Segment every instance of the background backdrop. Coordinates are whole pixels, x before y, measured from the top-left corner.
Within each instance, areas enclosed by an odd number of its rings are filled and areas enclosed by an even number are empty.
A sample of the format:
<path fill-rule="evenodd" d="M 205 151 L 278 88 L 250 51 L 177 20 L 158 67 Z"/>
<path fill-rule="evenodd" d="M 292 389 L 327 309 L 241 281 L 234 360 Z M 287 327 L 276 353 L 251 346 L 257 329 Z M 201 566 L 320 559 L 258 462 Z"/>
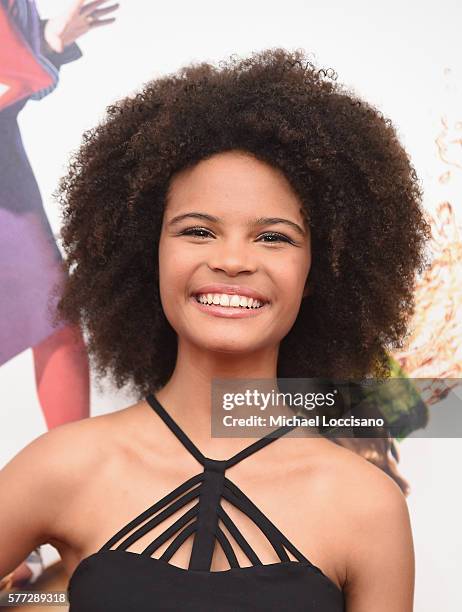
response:
<path fill-rule="evenodd" d="M 461 188 L 462 174 L 462 99 L 461 90 L 462 56 L 460 29 L 462 6 L 454 1 L 369 2 L 332 0 L 327 4 L 304 1 L 235 0 L 231 3 L 203 0 L 193 3 L 181 0 L 159 3 L 146 0 L 121 0 L 116 23 L 87 34 L 77 41 L 84 55 L 80 60 L 62 67 L 59 88 L 39 103 L 30 101 L 19 117 L 24 142 L 41 190 L 49 220 L 57 236 L 60 225 L 60 212 L 52 196 L 71 150 L 78 148 L 82 133 L 102 118 L 106 105 L 135 91 L 146 81 L 193 61 L 222 59 L 235 52 L 242 56 L 268 47 L 305 48 L 318 68 L 332 67 L 338 74 L 338 80 L 356 91 L 392 119 L 422 181 L 425 192 L 425 208 L 435 214 L 439 204 L 449 201 L 459 226 L 462 218 Z M 412 486 L 408 502 L 412 520 L 416 555 L 416 612 L 453 611 L 462 610 L 462 595 L 458 583 L 462 542 L 459 524 L 462 497 L 458 483 L 462 441 L 458 439 L 406 439 L 398 445 L 401 454 L 400 471 Z M 4 464 L 26 444 L 46 430 L 35 391 L 31 350 L 27 350 L 0 367 L 0 465 Z M 92 387 L 91 415 L 112 411 L 128 405 L 134 399 L 108 385 L 100 391 Z M 65 2 L 54 0 L 36 1 L 42 18 L 60 13 Z M 460 332 L 455 323 L 462 320 L 461 296 L 453 294 L 453 334 Z M 449 268 L 462 284 L 462 260 L 452 257 Z M 439 363 L 435 360 L 423 376 L 440 376 Z M 50 546 L 46 546 L 46 560 L 54 560 L 58 553 Z M 432 313 L 435 321 L 445 316 L 438 309 Z M 451 238 L 461 244 L 456 233 Z M 460 362 L 460 354 L 451 358 Z"/>

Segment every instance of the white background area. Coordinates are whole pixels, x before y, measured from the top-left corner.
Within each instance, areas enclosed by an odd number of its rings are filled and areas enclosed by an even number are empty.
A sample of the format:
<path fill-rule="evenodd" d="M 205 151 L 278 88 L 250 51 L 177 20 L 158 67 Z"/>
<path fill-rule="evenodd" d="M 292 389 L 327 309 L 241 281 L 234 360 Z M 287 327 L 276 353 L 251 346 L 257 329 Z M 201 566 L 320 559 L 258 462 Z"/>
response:
<path fill-rule="evenodd" d="M 224 59 L 232 53 L 243 55 L 269 47 L 304 48 L 319 68 L 334 68 L 339 80 L 379 108 L 385 116 L 391 118 L 424 186 L 426 208 L 433 210 L 438 203 L 447 200 L 455 206 L 461 224 L 461 168 L 446 185 L 438 182 L 438 177 L 449 169 L 439 156 L 436 141 L 442 129 L 442 122 L 462 121 L 462 100 L 460 83 L 462 72 L 461 23 L 462 5 L 454 1 L 363 2 L 334 0 L 328 3 L 287 0 L 277 2 L 256 0 L 221 2 L 215 0 L 155 2 L 151 0 L 122 0 L 115 23 L 88 33 L 78 41 L 84 55 L 79 61 L 63 66 L 57 90 L 39 102 L 29 102 L 19 116 L 24 142 L 38 181 L 52 228 L 58 234 L 61 216 L 52 196 L 70 153 L 79 146 L 83 131 L 92 127 L 103 117 L 106 105 L 133 92 L 145 82 L 193 61 Z M 398 445 L 401 454 L 400 471 L 412 486 L 408 501 L 413 528 L 416 557 L 416 612 L 456 612 L 462 610 L 462 594 L 459 584 L 462 544 L 459 522 L 461 514 L 460 476 L 462 439 L 407 439 Z M 0 466 L 46 429 L 35 392 L 32 353 L 29 349 L 0 368 Z M 131 402 L 131 398 L 109 386 L 102 394 L 92 389 L 92 415 L 116 410 Z M 42 18 L 59 13 L 65 2 L 38 0 Z M 48 561 L 57 557 L 53 548 L 46 547 Z"/>

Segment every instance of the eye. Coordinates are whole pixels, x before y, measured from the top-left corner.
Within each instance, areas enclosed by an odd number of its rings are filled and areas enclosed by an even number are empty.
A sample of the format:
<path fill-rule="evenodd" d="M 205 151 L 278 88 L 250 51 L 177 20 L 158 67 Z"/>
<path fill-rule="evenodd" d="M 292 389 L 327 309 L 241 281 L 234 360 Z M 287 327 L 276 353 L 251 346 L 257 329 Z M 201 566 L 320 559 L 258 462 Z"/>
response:
<path fill-rule="evenodd" d="M 274 242 L 283 242 L 292 243 L 292 241 L 288 237 L 283 234 L 278 233 L 274 232 L 268 232 L 264 234 L 262 234 L 262 237 L 271 237 L 276 239 L 274 240 L 270 240 L 269 242 L 270 244 Z"/>
<path fill-rule="evenodd" d="M 202 239 L 206 239 L 212 235 L 210 231 L 204 228 L 200 227 L 192 227 L 184 230 L 179 234 L 181 235 L 192 236 L 197 237 Z M 274 232 L 267 232 L 259 237 L 261 238 L 272 238 L 269 240 L 263 240 L 268 244 L 280 242 L 284 242 L 288 243 L 293 244 L 293 241 L 285 235 L 280 233 Z"/>
<path fill-rule="evenodd" d="M 193 227 L 185 230 L 180 233 L 182 235 L 193 236 L 201 238 L 206 238 L 209 236 L 199 235 L 200 231 L 201 232 L 208 234 L 210 234 L 209 230 L 199 227 Z"/>

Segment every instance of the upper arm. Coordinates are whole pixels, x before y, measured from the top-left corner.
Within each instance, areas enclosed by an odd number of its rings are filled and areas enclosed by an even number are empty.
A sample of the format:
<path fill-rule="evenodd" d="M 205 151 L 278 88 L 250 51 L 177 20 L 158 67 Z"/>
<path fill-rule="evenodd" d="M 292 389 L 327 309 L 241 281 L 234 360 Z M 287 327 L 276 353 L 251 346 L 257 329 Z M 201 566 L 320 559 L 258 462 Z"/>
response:
<path fill-rule="evenodd" d="M 68 492 L 75 477 L 75 472 L 67 461 L 70 435 L 69 424 L 41 435 L 30 443 L 9 461 L 0 472 L 0 577 L 5 575 L 18 566 L 34 548 L 50 540 L 54 521 L 68 499 Z"/>
<path fill-rule="evenodd" d="M 412 612 L 413 606 L 415 566 L 412 534 L 408 510 L 405 498 L 400 489 L 392 479 L 379 471 L 369 484 L 367 493 L 358 499 L 357 511 L 353 521 L 352 543 L 347 564 L 347 577 L 344 589 L 347 612 L 390 612 Z"/>

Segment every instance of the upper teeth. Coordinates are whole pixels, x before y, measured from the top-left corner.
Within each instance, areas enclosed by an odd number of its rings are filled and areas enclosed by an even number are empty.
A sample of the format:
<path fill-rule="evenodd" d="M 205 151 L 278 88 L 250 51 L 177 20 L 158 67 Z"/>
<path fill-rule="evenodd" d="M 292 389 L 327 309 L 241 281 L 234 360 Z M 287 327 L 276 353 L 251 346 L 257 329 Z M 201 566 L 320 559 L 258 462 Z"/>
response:
<path fill-rule="evenodd" d="M 201 294 L 195 295 L 199 302 L 206 304 L 212 304 L 224 306 L 258 308 L 263 304 L 259 300 L 249 297 L 244 296 L 213 293 L 208 293 L 206 294 Z"/>

